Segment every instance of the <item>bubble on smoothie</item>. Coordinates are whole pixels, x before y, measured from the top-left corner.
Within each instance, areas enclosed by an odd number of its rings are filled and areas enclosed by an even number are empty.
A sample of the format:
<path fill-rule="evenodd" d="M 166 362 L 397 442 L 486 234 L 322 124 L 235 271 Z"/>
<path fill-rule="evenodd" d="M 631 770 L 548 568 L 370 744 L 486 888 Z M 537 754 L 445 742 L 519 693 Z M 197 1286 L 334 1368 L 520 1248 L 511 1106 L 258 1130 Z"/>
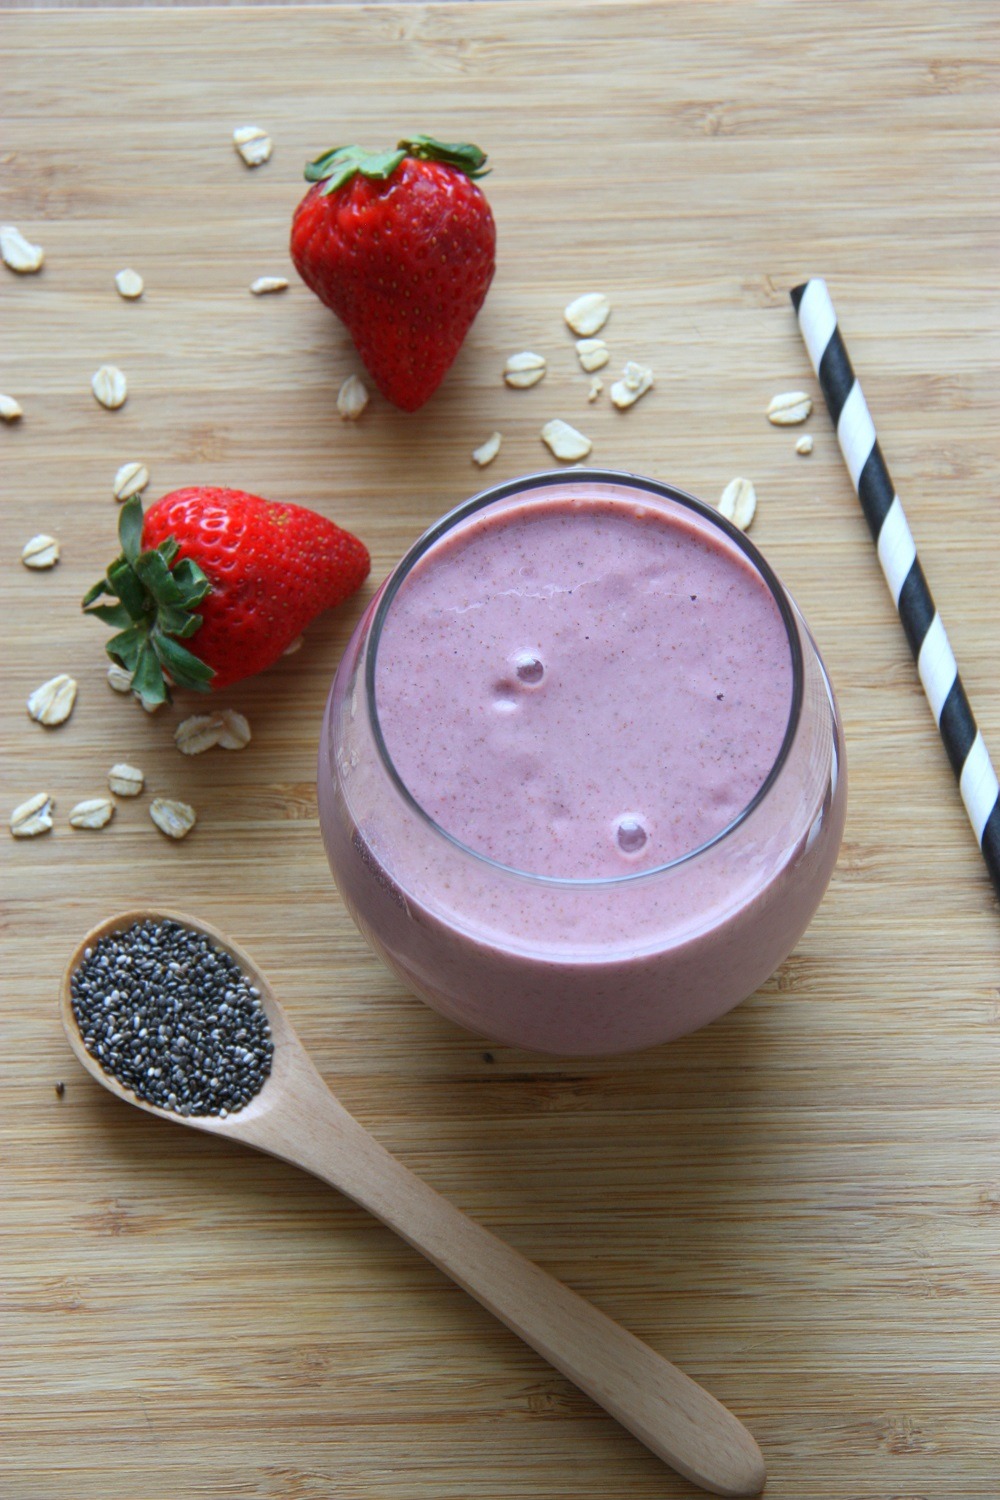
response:
<path fill-rule="evenodd" d="M 617 820 L 616 831 L 616 838 L 620 849 L 627 854 L 636 854 L 646 845 L 648 838 L 647 832 L 640 819 L 631 813 L 622 816 Z"/>
<path fill-rule="evenodd" d="M 532 651 L 522 651 L 517 653 L 514 659 L 516 674 L 521 682 L 528 685 L 535 685 L 541 682 L 545 672 L 544 664 Z"/>

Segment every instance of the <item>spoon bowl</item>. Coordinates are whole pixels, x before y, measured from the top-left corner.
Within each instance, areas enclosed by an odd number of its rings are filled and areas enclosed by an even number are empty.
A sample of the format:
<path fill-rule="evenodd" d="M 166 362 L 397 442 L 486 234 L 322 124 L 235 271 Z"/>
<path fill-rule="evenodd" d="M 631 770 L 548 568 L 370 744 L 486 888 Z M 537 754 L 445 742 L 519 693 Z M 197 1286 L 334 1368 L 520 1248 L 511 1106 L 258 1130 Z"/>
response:
<path fill-rule="evenodd" d="M 115 1096 L 164 1120 L 243 1142 L 300 1167 L 351 1197 L 401 1236 L 611 1414 L 665 1462 L 703 1489 L 724 1496 L 758 1495 L 767 1475 L 755 1440 L 733 1414 L 656 1351 L 455 1208 L 382 1147 L 337 1100 L 316 1069 L 260 969 L 238 945 L 210 924 L 170 910 L 125 911 L 100 923 L 81 941 L 67 965 L 60 992 L 61 1019 L 71 1048 L 86 1070 Z M 102 938 L 147 921 L 171 921 L 204 936 L 235 961 L 248 983 L 256 987 L 271 1030 L 274 1052 L 271 1070 L 257 1094 L 238 1110 L 224 1116 L 181 1114 L 142 1100 L 110 1074 L 86 1048 L 72 1004 L 72 979 L 89 949 Z"/>
<path fill-rule="evenodd" d="M 320 1078 L 274 993 L 267 978 L 243 949 L 210 923 L 172 910 L 143 908 L 122 912 L 98 924 L 79 942 L 64 972 L 60 993 L 61 1021 L 70 1045 L 78 1060 L 103 1086 L 120 1099 L 159 1118 L 207 1132 L 245 1139 L 244 1132 L 268 1114 L 287 1089 L 294 1089 L 296 1076 L 304 1070 L 314 1078 Z M 274 1053 L 271 1071 L 259 1092 L 238 1112 L 224 1118 L 208 1115 L 182 1115 L 144 1100 L 103 1068 L 100 1061 L 87 1051 L 73 1008 L 71 987 L 73 975 L 83 962 L 86 951 L 103 938 L 148 921 L 159 922 L 170 921 L 207 937 L 215 946 L 229 955 L 260 994 L 260 1002 L 271 1028 Z"/>

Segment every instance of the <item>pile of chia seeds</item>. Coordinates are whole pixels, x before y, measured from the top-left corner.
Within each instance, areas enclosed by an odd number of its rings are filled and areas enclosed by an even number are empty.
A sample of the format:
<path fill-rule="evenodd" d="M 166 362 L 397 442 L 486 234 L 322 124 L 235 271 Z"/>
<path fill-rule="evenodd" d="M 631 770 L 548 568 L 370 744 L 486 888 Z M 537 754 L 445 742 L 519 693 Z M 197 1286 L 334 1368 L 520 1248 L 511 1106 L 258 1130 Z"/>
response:
<path fill-rule="evenodd" d="M 71 981 L 72 1006 L 85 1047 L 103 1069 L 143 1101 L 184 1116 L 225 1116 L 242 1108 L 259 1092 L 271 1070 L 274 1048 L 259 990 L 250 984 L 234 959 L 201 933 L 172 921 L 148 921 L 103 937 L 87 949 Z"/>

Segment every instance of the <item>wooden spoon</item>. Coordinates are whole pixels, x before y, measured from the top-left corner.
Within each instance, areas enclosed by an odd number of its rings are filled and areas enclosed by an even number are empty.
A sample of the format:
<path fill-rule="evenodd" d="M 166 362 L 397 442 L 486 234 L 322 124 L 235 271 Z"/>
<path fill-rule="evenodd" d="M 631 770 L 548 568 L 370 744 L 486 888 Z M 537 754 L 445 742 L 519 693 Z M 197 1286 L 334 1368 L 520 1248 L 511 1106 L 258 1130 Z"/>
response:
<path fill-rule="evenodd" d="M 307 1170 L 373 1213 L 477 1300 L 679 1473 L 712 1493 L 727 1496 L 757 1496 L 766 1479 L 762 1456 L 752 1436 L 724 1406 L 650 1347 L 462 1213 L 389 1154 L 341 1105 L 318 1073 L 260 971 L 245 952 L 209 924 L 178 913 L 144 909 L 122 913 L 99 924 L 83 939 L 69 962 L 61 988 L 61 1017 L 70 1045 L 82 1064 L 103 1086 L 127 1102 L 168 1121 L 246 1143 Z M 180 1115 L 141 1101 L 102 1068 L 85 1048 L 71 1004 L 71 979 L 86 949 L 107 934 L 146 920 L 171 920 L 205 935 L 231 955 L 260 996 L 273 1033 L 273 1069 L 256 1097 L 228 1118 Z"/>

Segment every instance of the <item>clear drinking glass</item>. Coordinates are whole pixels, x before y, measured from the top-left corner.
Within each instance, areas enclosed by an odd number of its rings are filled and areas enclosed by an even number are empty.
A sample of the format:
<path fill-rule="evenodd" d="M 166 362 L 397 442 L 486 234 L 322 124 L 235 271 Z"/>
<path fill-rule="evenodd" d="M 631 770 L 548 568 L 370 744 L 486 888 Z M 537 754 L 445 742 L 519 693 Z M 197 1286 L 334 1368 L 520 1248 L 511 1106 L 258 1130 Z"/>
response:
<path fill-rule="evenodd" d="M 670 486 L 626 473 L 575 469 L 528 476 L 480 493 L 445 516 L 417 541 L 372 599 L 343 657 L 329 697 L 319 753 L 318 792 L 323 836 L 334 877 L 350 913 L 375 952 L 429 1005 L 475 1033 L 497 1042 L 562 1056 L 611 1054 L 667 1041 L 713 1020 L 751 994 L 793 950 L 821 900 L 837 858 L 845 815 L 846 783 L 842 732 L 832 687 L 804 619 L 754 545 L 712 508 Z M 385 619 L 419 559 L 433 565 L 435 549 L 486 511 L 546 503 L 559 494 L 625 500 L 703 530 L 714 546 L 739 549 L 772 592 L 787 633 L 792 689 L 785 735 L 770 773 L 752 800 L 727 827 L 700 847 L 656 868 L 605 878 L 564 879 L 516 870 L 469 848 L 440 826 L 418 805 L 389 757 L 379 722 L 375 670 Z"/>

